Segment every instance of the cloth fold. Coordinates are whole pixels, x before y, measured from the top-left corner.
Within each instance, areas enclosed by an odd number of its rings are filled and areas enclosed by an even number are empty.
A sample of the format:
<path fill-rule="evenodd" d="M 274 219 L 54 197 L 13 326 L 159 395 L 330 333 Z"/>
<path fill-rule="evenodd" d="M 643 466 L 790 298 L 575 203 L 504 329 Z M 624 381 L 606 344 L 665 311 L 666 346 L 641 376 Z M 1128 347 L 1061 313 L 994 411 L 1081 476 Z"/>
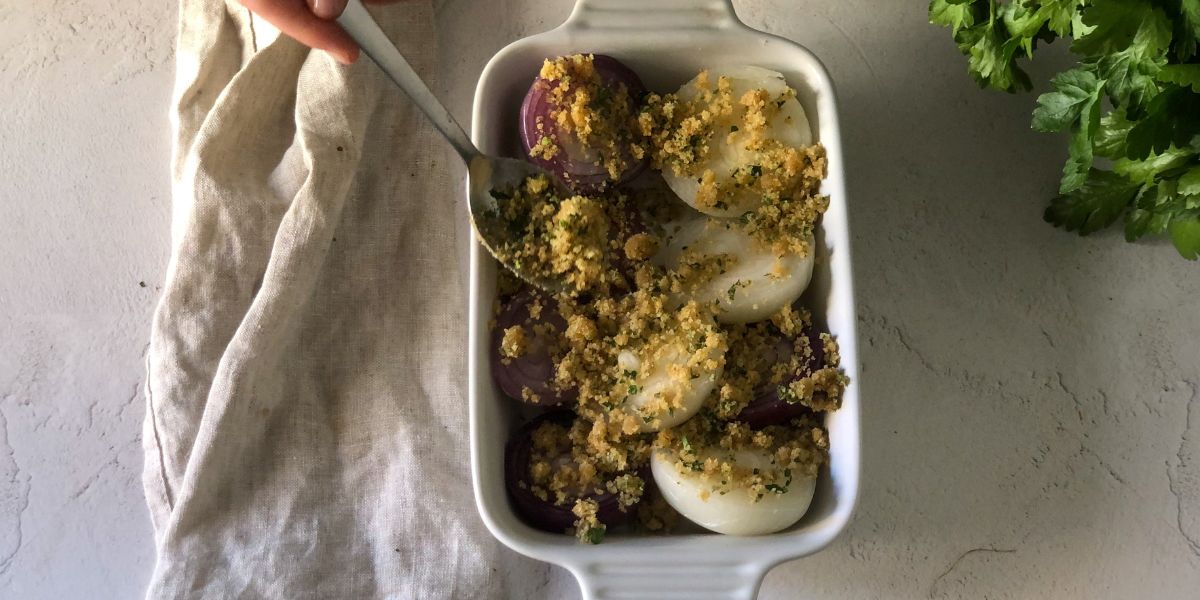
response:
<path fill-rule="evenodd" d="M 490 538 L 474 510 L 469 475 L 465 380 L 465 291 L 456 258 L 461 239 L 454 158 L 420 116 L 366 59 L 348 68 L 275 32 L 232 1 L 182 0 L 174 113 L 173 245 L 166 283 L 153 322 L 147 368 L 144 487 L 156 532 L 157 562 L 148 594 L 152 598 L 506 598 L 511 568 L 493 568 L 517 560 Z M 410 61 L 428 79 L 435 79 L 436 38 L 428 0 L 373 11 Z"/>

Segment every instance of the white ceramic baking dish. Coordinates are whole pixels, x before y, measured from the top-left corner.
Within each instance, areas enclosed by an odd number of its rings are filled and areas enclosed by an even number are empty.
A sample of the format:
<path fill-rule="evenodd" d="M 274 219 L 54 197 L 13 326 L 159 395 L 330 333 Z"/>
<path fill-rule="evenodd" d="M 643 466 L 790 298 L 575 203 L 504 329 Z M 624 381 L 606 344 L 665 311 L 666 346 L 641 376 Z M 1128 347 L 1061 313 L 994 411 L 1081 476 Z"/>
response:
<path fill-rule="evenodd" d="M 576 52 L 604 53 L 616 57 L 636 71 L 650 89 L 669 92 L 708 66 L 751 64 L 781 71 L 798 93 L 818 139 L 827 149 L 829 173 L 822 190 L 832 199 L 817 236 L 817 269 L 804 301 L 839 340 L 843 365 L 850 379 L 841 409 L 828 417 L 832 464 L 822 472 L 811 509 L 798 524 L 780 533 L 750 538 L 698 533 L 668 536 L 609 535 L 600 546 L 582 545 L 570 536 L 543 533 L 522 523 L 506 496 L 503 467 L 504 444 L 519 422 L 518 407 L 500 395 L 489 374 L 488 324 L 495 294 L 497 264 L 478 243 L 471 250 L 469 369 L 472 475 L 478 509 L 488 528 L 500 541 L 522 554 L 565 567 L 577 577 L 586 598 L 689 598 L 753 598 L 766 571 L 779 562 L 817 552 L 839 534 L 849 520 L 856 500 L 860 462 L 859 411 L 856 324 L 841 142 L 833 88 L 824 67 L 812 53 L 793 42 L 745 27 L 736 17 L 730 0 L 579 0 L 567 21 L 557 29 L 514 42 L 495 55 L 482 72 L 474 102 L 472 136 L 481 151 L 518 157 L 518 113 L 524 93 L 545 58 Z"/>

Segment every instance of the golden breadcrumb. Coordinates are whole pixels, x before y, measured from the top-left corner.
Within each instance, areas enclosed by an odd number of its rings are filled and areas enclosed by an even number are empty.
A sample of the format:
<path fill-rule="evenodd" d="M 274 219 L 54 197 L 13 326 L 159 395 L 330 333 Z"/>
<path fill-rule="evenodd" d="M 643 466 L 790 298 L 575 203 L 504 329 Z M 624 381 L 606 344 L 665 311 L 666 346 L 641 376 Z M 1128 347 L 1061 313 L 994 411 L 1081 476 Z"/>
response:
<path fill-rule="evenodd" d="M 805 308 L 784 306 L 764 322 L 720 326 L 715 319 L 718 305 L 687 300 L 690 292 L 736 265 L 738 256 L 684 249 L 677 265 L 669 269 L 651 264 L 666 236 L 663 225 L 675 208 L 655 190 L 562 198 L 548 179 L 536 176 L 503 198 L 500 218 L 516 236 L 503 257 L 569 283 L 568 292 L 540 297 L 529 304 L 530 320 L 502 330 L 500 360 L 509 362 L 545 346 L 553 364 L 551 386 L 556 391 L 578 390 L 573 422 L 545 422 L 533 431 L 528 487 L 537 498 L 571 510 L 576 518 L 571 533 L 586 543 L 599 543 L 609 529 L 600 519 L 600 498 L 616 497 L 620 510 L 636 508 L 637 523 L 646 531 L 670 531 L 680 516 L 642 480 L 652 452 L 666 452 L 677 470 L 699 476 L 706 484 L 703 495 L 743 493 L 753 500 L 787 492 L 792 482 L 814 477 L 828 460 L 828 440 L 821 414 L 839 408 L 846 383 L 835 338 L 823 333 L 816 349 L 812 315 Z M 779 256 L 808 253 L 809 240 L 829 200 L 819 192 L 829 164 L 822 146 L 791 147 L 772 136 L 771 121 L 796 94 L 790 88 L 780 95 L 755 88 L 735 97 L 730 79 L 701 72 L 687 101 L 674 94 L 649 94 L 640 110 L 622 87 L 615 94 L 601 79 L 589 54 L 547 60 L 539 73 L 557 109 L 538 127 L 547 132 L 530 153 L 548 159 L 563 151 L 548 135 L 551 129 L 570 133 L 595 154 L 613 180 L 644 154 L 655 168 L 697 179 L 696 207 L 726 209 L 750 190 L 759 204 L 718 224 L 739 228 Z M 770 392 L 805 408 L 799 418 L 754 430 L 738 418 L 746 406 Z M 643 431 L 683 407 L 683 400 L 703 376 L 717 383 L 697 415 L 679 425 L 648 433 Z M 727 173 L 715 172 L 705 161 L 716 144 L 739 144 L 750 161 Z M 511 277 L 501 277 L 498 287 L 507 298 L 525 286 Z M 790 277 L 781 259 L 765 274 L 773 280 Z M 644 392 L 652 369 L 662 386 L 654 397 Z M 544 322 L 558 316 L 568 324 L 562 332 Z M 526 387 L 523 400 L 536 401 L 538 396 Z"/>

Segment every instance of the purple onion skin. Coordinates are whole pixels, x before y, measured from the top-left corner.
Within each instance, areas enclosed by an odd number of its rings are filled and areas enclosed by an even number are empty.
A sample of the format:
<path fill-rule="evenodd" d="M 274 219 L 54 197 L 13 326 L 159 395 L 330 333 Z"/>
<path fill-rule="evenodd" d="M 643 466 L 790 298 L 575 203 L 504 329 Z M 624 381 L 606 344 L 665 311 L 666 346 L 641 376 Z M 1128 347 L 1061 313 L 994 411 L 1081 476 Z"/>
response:
<path fill-rule="evenodd" d="M 496 319 L 495 327 L 492 332 L 490 360 L 493 379 L 504 394 L 514 399 L 523 399 L 523 388 L 528 388 L 540 398 L 536 405 L 554 406 L 574 401 L 578 396 L 578 389 L 572 388 L 559 392 L 552 384 L 555 377 L 555 368 L 547 348 L 535 342 L 524 355 L 509 360 L 507 365 L 502 359 L 500 349 L 505 329 L 517 325 L 524 326 L 527 336 L 533 337 L 532 325 L 547 324 L 562 332 L 566 331 L 567 323 L 556 310 L 554 301 L 549 297 L 530 290 L 524 290 L 506 301 Z M 543 307 L 538 320 L 530 319 L 529 306 L 535 299 L 540 299 Z"/>
<path fill-rule="evenodd" d="M 532 435 L 540 425 L 546 422 L 555 422 L 569 428 L 576 417 L 573 412 L 559 409 L 544 413 L 522 426 L 507 443 L 505 451 L 505 482 L 508 493 L 517 511 L 529 525 L 544 531 L 561 534 L 573 527 L 577 518 L 572 511 L 574 501 L 562 506 L 554 504 L 552 500 L 542 500 L 532 492 L 529 471 L 532 452 Z M 635 506 L 621 511 L 617 494 L 605 493 L 586 496 L 598 503 L 597 519 L 607 526 L 611 527 L 627 523 L 635 513 Z"/>
<path fill-rule="evenodd" d="M 574 160 L 566 155 L 560 134 L 550 116 L 554 109 L 547 96 L 550 85 L 548 81 L 538 76 L 531 86 L 522 104 L 521 111 L 521 138 L 526 157 L 532 162 L 552 173 L 574 192 L 582 194 L 596 194 L 614 185 L 621 185 L 637 177 L 647 167 L 648 159 L 637 160 L 627 155 L 630 165 L 615 183 L 610 180 L 607 170 L 586 160 Z M 646 90 L 638 75 L 616 59 L 606 55 L 595 54 L 593 58 L 593 65 L 600 76 L 615 92 L 618 84 L 623 84 L 634 102 L 638 101 L 644 94 Z M 552 159 L 530 156 L 530 151 L 545 134 L 559 141 L 560 151 Z M 537 121 L 540 116 L 543 120 L 543 131 L 538 130 Z"/>
<path fill-rule="evenodd" d="M 820 337 L 820 333 L 815 327 L 809 326 L 804 328 L 800 335 L 806 337 L 813 353 L 801 367 L 799 371 L 777 385 L 764 384 L 757 389 L 755 397 L 738 415 L 737 420 L 745 422 L 753 429 L 759 429 L 772 425 L 786 423 L 792 419 L 813 412 L 809 408 L 797 403 L 790 403 L 780 398 L 778 389 L 810 375 L 824 366 L 825 362 L 824 347 Z M 775 349 L 776 361 L 790 361 L 796 339 L 778 334 Z"/>
<path fill-rule="evenodd" d="M 641 213 L 631 199 L 622 210 L 623 218 L 616 221 L 616 237 L 620 240 L 627 240 L 634 235 L 647 232 L 648 228 Z M 642 261 L 631 260 L 626 254 L 623 245 L 612 253 L 613 265 L 620 273 L 631 279 Z"/>

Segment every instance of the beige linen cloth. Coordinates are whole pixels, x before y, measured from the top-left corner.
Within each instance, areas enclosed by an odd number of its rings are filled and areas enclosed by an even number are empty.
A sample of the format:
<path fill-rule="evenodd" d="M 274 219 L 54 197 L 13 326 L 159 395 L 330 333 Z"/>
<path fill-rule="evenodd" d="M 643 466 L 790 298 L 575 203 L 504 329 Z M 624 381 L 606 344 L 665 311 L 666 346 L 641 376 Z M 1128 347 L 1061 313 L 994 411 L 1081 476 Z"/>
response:
<path fill-rule="evenodd" d="M 230 0 L 182 0 L 175 96 L 173 178 L 173 248 L 164 291 L 153 322 L 148 368 L 144 485 L 156 532 L 157 562 L 148 593 L 149 598 L 487 598 L 512 596 L 504 578 L 530 565 L 498 547 L 475 512 L 469 475 L 465 379 L 465 280 L 458 256 L 467 241 L 458 202 L 458 161 L 402 95 L 365 59 L 348 68 L 289 39 Z M 418 71 L 435 79 L 436 39 L 428 0 L 372 10 Z"/>

